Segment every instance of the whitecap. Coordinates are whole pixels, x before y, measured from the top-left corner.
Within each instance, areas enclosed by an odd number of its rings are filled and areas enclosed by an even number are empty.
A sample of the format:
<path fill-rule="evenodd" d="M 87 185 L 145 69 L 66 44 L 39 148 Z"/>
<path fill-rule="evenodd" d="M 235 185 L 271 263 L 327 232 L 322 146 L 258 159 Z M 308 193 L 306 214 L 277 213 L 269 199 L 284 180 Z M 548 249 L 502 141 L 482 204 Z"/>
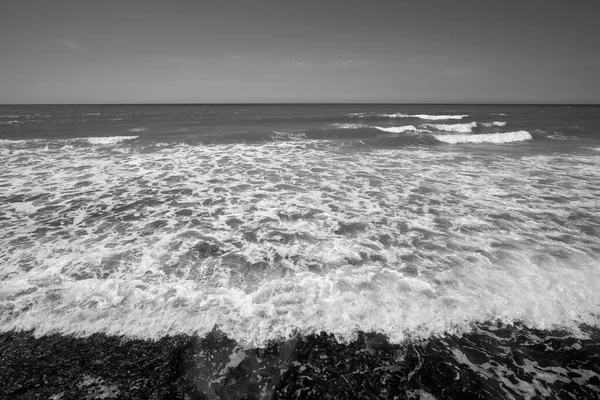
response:
<path fill-rule="evenodd" d="M 473 128 L 477 126 L 477 122 L 469 122 L 471 123 L 453 124 L 425 124 L 423 125 L 440 131 L 453 132 L 466 133 L 471 132 Z"/>
<path fill-rule="evenodd" d="M 487 127 L 503 127 L 507 124 L 506 123 L 505 121 L 495 121 L 491 122 L 481 123 L 482 126 Z"/>
<path fill-rule="evenodd" d="M 137 139 L 139 136 L 114 136 L 110 137 L 98 137 L 78 138 L 73 140 L 82 140 L 86 141 L 91 144 L 113 144 L 118 143 L 124 141 Z"/>
<path fill-rule="evenodd" d="M 357 129 L 367 127 L 367 125 L 362 124 L 342 123 L 335 123 L 330 126 L 340 129 Z"/>
<path fill-rule="evenodd" d="M 393 133 L 403 133 L 409 131 L 416 131 L 417 129 L 415 126 L 411 125 L 407 125 L 405 126 L 385 127 L 374 126 L 374 128 L 379 130 L 381 131 Z"/>
<path fill-rule="evenodd" d="M 515 132 L 495 133 L 487 134 L 465 135 L 434 135 L 435 138 L 440 141 L 453 144 L 460 143 L 506 143 L 529 140 L 533 138 L 528 131 L 517 131 Z"/>
<path fill-rule="evenodd" d="M 145 127 L 134 127 L 136 128 L 131 128 L 127 130 L 130 132 L 140 132 L 145 131 L 148 129 Z"/>

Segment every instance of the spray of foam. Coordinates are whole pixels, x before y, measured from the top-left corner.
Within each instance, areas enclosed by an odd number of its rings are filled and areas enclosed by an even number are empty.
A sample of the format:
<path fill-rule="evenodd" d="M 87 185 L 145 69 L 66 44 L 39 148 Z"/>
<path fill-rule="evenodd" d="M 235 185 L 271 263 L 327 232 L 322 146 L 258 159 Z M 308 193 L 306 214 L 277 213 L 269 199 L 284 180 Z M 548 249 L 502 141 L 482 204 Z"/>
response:
<path fill-rule="evenodd" d="M 526 131 L 517 131 L 515 132 L 496 133 L 488 134 L 464 135 L 434 135 L 435 138 L 440 141 L 453 144 L 460 143 L 506 143 L 529 140 L 533 138 L 530 133 Z"/>
<path fill-rule="evenodd" d="M 595 212 L 600 191 L 595 178 L 600 160 L 594 153 L 567 157 L 556 156 L 471 158 L 441 149 L 393 149 L 353 153 L 338 144 L 281 141 L 251 145 L 235 144 L 198 147 L 177 144 L 127 153 L 102 151 L 94 146 L 70 147 L 57 154 L 39 149 L 16 150 L 1 157 L 11 168 L 0 175 L 4 198 L 20 200 L 0 202 L 0 248 L 6 249 L 0 268 L 0 330 L 35 329 L 38 334 L 57 332 L 85 335 L 99 332 L 149 338 L 179 333 L 204 335 L 217 325 L 233 339 L 261 346 L 274 339 L 324 330 L 351 341 L 359 330 L 384 333 L 393 341 L 468 330 L 473 322 L 490 320 L 517 321 L 541 329 L 558 325 L 574 329 L 581 323 L 600 324 L 600 258 L 597 253 L 600 222 Z"/>

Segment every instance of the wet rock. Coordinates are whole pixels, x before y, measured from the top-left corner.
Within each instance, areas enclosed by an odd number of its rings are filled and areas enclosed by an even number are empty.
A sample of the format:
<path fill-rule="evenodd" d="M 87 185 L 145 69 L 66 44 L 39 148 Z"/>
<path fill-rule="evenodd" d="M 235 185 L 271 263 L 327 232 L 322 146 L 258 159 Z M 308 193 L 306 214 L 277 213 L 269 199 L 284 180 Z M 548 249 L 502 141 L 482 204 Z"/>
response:
<path fill-rule="evenodd" d="M 218 245 L 206 242 L 198 242 L 193 248 L 194 251 L 198 252 L 199 258 L 217 257 L 223 254 L 223 252 Z"/>

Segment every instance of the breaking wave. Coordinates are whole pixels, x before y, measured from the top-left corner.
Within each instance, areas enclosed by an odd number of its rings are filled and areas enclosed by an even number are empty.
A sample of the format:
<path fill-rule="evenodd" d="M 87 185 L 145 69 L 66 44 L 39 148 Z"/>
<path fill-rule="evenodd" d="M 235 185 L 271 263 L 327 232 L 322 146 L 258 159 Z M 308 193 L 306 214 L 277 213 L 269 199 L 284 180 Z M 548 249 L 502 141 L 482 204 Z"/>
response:
<path fill-rule="evenodd" d="M 517 131 L 515 132 L 495 133 L 487 134 L 465 135 L 433 135 L 438 140 L 447 143 L 455 144 L 460 143 L 506 143 L 529 140 L 533 138 L 530 133 L 526 131 Z"/>
<path fill-rule="evenodd" d="M 492 121 L 494 122 L 481 123 L 482 126 L 487 127 L 504 127 L 506 124 L 506 122 L 502 121 Z"/>
<path fill-rule="evenodd" d="M 411 125 L 407 125 L 405 126 L 387 127 L 383 127 L 375 126 L 374 128 L 379 130 L 381 131 L 393 133 L 401 133 L 409 131 L 416 131 L 417 129 L 415 126 Z"/>
<path fill-rule="evenodd" d="M 88 137 L 64 139 L 20 139 L 16 140 L 8 139 L 0 139 L 0 146 L 3 147 L 37 145 L 47 145 L 51 144 L 58 145 L 71 145 L 77 143 L 87 143 L 97 145 L 115 144 L 126 141 L 137 139 L 139 136 L 109 136 L 107 137 Z"/>
<path fill-rule="evenodd" d="M 110 137 L 91 137 L 87 138 L 75 139 L 73 140 L 82 140 L 86 141 L 91 144 L 114 144 L 125 141 L 129 140 L 133 140 L 138 138 L 138 136 L 114 136 Z"/>
<path fill-rule="evenodd" d="M 466 133 L 471 132 L 473 128 L 477 126 L 477 122 L 469 122 L 471 123 L 453 124 L 425 124 L 425 126 L 435 129 L 439 131 L 453 132 Z"/>
<path fill-rule="evenodd" d="M 343 123 L 335 123 L 330 126 L 340 129 L 358 129 L 368 127 L 368 126 L 363 124 Z"/>
<path fill-rule="evenodd" d="M 351 153 L 346 146 L 319 148 L 305 142 L 282 142 L 253 145 L 236 144 L 207 146 L 169 145 L 152 150 L 99 154 L 90 146 L 70 147 L 60 154 L 34 150 L 35 163 L 18 151 L 2 157 L 11 168 L 0 176 L 0 206 L 7 219 L 0 226 L 0 248 L 7 249 L 0 267 L 0 329 L 36 330 L 36 335 L 55 332 L 86 335 L 98 332 L 149 338 L 180 333 L 205 335 L 216 325 L 232 339 L 260 346 L 299 333 L 328 332 L 343 340 L 352 340 L 358 331 L 385 333 L 394 342 L 469 330 L 476 321 L 520 322 L 541 329 L 558 325 L 576 329 L 579 323 L 598 324 L 600 297 L 600 258 L 595 250 L 598 221 L 594 216 L 599 189 L 594 180 L 599 158 L 595 154 L 584 157 L 496 157 L 484 160 L 457 155 L 442 148 L 398 149 Z M 525 131 L 468 137 L 498 142 L 531 136 Z M 539 185 L 539 172 L 552 170 L 552 185 Z M 572 224 L 572 217 L 577 215 L 583 225 Z M 446 136 L 455 140 L 467 135 Z"/>
<path fill-rule="evenodd" d="M 414 118 L 426 120 L 457 120 L 462 119 L 468 117 L 466 114 L 462 115 L 441 115 L 419 114 L 414 114 L 392 113 L 353 113 L 348 115 L 351 117 L 365 118 L 368 117 L 391 118 Z"/>

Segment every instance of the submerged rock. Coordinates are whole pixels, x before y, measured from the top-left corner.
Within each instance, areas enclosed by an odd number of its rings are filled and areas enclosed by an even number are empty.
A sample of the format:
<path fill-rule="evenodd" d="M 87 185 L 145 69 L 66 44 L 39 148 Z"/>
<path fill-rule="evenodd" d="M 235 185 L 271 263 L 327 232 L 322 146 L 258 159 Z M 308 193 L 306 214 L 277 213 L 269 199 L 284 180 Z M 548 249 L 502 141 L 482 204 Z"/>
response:
<path fill-rule="evenodd" d="M 193 248 L 193 250 L 197 251 L 200 258 L 215 257 L 219 256 L 223 254 L 223 252 L 218 245 L 206 242 L 198 242 Z"/>

